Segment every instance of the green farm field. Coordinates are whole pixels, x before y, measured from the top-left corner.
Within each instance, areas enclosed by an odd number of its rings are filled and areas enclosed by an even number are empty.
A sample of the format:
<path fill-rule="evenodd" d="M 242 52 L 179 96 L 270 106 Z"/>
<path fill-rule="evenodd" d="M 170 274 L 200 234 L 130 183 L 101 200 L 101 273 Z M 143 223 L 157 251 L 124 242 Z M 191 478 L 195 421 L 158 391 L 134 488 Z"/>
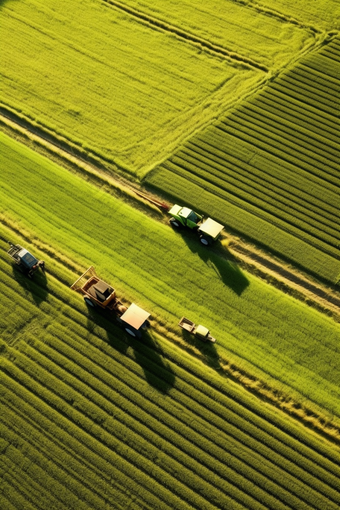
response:
<path fill-rule="evenodd" d="M 164 325 L 166 330 L 177 331 L 176 324 L 182 315 L 190 316 L 194 322 L 204 321 L 218 339 L 217 354 L 222 360 L 232 358 L 240 366 L 267 378 L 280 389 L 287 387 L 301 395 L 299 400 L 309 399 L 335 416 L 340 417 L 338 350 L 339 324 L 244 272 L 220 254 L 207 252 L 197 241 L 196 237 L 180 236 L 165 223 L 160 223 L 87 183 L 2 134 L 1 139 L 1 200 L 0 213 L 3 219 L 10 219 L 18 232 L 28 232 L 27 237 L 37 240 L 46 251 L 76 262 L 80 273 L 95 262 L 96 268 L 103 277 L 112 282 L 119 292 L 151 312 L 155 322 Z"/>
<path fill-rule="evenodd" d="M 161 1 L 158 7 L 163 13 L 158 22 L 152 19 L 153 8 L 143 5 L 142 13 L 128 2 L 124 3 L 95 0 L 20 0 L 8 0 L 0 5 L 0 40 L 2 49 L 0 99 L 3 111 L 12 112 L 55 136 L 60 141 L 65 140 L 84 152 L 101 157 L 111 168 L 123 170 L 140 177 L 170 155 L 181 142 L 219 116 L 228 108 L 269 79 L 271 74 L 322 41 L 326 34 L 265 13 L 254 16 L 254 10 L 228 0 L 217 18 L 215 1 L 201 13 L 195 2 L 177 2 L 177 7 Z M 213 37 L 214 33 L 223 33 L 223 39 Z"/>
<path fill-rule="evenodd" d="M 339 79 L 340 73 L 340 38 L 332 39 L 320 49 L 299 60 L 294 66 L 258 93 L 238 106 L 223 119 L 194 136 L 170 158 L 147 177 L 146 182 L 159 190 L 167 192 L 174 200 L 190 204 L 194 208 L 196 203 L 200 203 L 203 212 L 208 213 L 233 230 L 247 236 L 314 274 L 336 284 L 340 277 L 340 145 L 339 141 L 340 123 Z"/>
<path fill-rule="evenodd" d="M 340 273 L 340 2 L 331 0 L 0 0 L 0 445 L 0 510 L 337 510 L 340 506 L 340 325 L 336 311 Z M 126 334 L 112 316 L 87 306 L 81 296 L 69 287 L 91 264 L 126 305 L 133 302 L 151 313 L 151 326 L 138 341 Z M 201 245 L 195 232 L 171 229 L 168 216 L 141 198 L 139 191 L 157 199 L 188 206 L 223 223 L 226 233 L 209 249 Z M 7 254 L 8 241 L 22 245 L 46 263 L 46 275 L 39 271 L 31 280 L 18 271 Z M 180 329 L 178 323 L 182 315 L 209 328 L 217 343 L 204 343 Z"/>
<path fill-rule="evenodd" d="M 243 353 L 251 362 L 273 371 L 274 377 L 287 374 L 296 379 L 296 390 L 316 391 L 315 400 L 328 398 L 328 415 L 339 415 L 336 363 L 339 326 L 303 305 L 230 266 L 222 257 L 211 255 L 207 258 L 193 239 L 179 237 L 169 226 L 149 217 L 7 137 L 0 134 L 1 150 L 0 235 L 1 399 L 2 509 L 45 510 L 46 506 L 63 509 L 188 509 L 336 509 L 340 503 L 340 449 L 271 407 L 222 375 L 216 355 L 240 361 Z M 139 304 L 152 313 L 152 328 L 142 341 L 129 338 L 104 313 L 89 311 L 81 298 L 68 287 L 94 259 L 98 273 L 114 284 L 119 295 Z M 175 328 L 181 313 L 191 314 L 195 321 L 204 316 L 218 338 L 216 350 L 192 345 L 203 355 L 200 360 L 183 350 Z M 31 281 L 15 269 L 7 256 L 5 238 L 27 245 L 37 256 L 46 258 L 47 278 L 40 273 Z M 185 277 L 186 289 L 179 280 Z"/>

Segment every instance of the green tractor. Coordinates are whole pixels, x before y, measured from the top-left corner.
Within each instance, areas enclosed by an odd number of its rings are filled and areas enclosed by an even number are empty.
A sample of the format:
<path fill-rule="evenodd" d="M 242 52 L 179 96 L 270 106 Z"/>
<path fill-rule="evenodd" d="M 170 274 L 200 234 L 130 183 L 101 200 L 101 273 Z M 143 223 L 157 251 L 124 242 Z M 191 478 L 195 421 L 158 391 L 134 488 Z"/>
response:
<path fill-rule="evenodd" d="M 211 218 L 204 219 L 203 216 L 186 207 L 182 207 L 178 205 L 173 205 L 169 212 L 171 216 L 170 223 L 173 227 L 179 229 L 185 227 L 197 231 L 200 237 L 200 242 L 206 246 L 211 245 L 220 235 L 224 227 Z"/>

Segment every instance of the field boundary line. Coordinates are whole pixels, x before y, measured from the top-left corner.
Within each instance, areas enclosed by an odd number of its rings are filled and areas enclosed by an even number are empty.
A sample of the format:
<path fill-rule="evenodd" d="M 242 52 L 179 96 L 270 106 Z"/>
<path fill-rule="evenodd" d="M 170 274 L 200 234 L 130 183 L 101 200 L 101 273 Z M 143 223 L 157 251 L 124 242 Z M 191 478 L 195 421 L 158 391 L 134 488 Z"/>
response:
<path fill-rule="evenodd" d="M 259 263 L 257 251 L 251 243 L 246 243 L 244 240 L 240 241 L 240 237 L 228 232 L 228 236 L 231 240 L 229 245 L 234 247 L 243 246 L 238 251 L 237 257 L 239 262 L 243 262 L 248 271 L 261 277 L 274 286 L 278 286 L 287 293 L 302 301 L 307 301 L 309 305 L 328 315 L 332 316 L 335 320 L 340 322 L 340 297 L 335 286 L 330 286 L 311 278 L 297 267 L 289 268 L 287 264 L 273 256 L 264 255 L 261 250 L 263 260 Z M 4 115 L 0 107 L 0 122 L 12 131 L 19 133 L 24 139 L 28 139 L 54 155 L 57 159 L 59 164 L 63 161 L 77 169 L 78 175 L 83 173 L 95 181 L 95 185 L 101 185 L 106 184 L 123 199 L 130 201 L 142 208 L 147 214 L 152 215 L 160 221 L 165 221 L 159 209 L 136 194 L 141 189 L 120 177 L 110 175 L 93 164 L 88 162 L 80 156 L 73 154 L 72 151 L 61 147 L 56 143 L 45 138 L 39 133 L 35 133 L 32 126 L 23 126 L 10 116 Z M 279 278 L 269 275 L 270 264 L 274 264 L 278 267 L 274 272 Z M 298 290 L 296 289 L 297 283 L 296 278 L 300 279 Z M 162 198 L 153 193 L 154 199 Z M 6 226 L 13 231 L 13 225 Z M 60 263 L 66 263 L 61 258 Z M 259 266 L 254 271 L 254 265 Z M 146 190 L 149 195 L 151 190 Z"/>
<path fill-rule="evenodd" d="M 186 42 L 188 42 L 220 57 L 229 59 L 250 67 L 258 69 L 268 73 L 269 69 L 266 66 L 251 59 L 238 54 L 221 46 L 216 45 L 204 39 L 173 25 L 171 25 L 159 19 L 153 17 L 135 9 L 127 6 L 115 0 L 101 0 L 105 3 L 116 9 L 124 12 L 138 19 L 138 21 L 146 24 L 160 31 L 173 34 Z"/>

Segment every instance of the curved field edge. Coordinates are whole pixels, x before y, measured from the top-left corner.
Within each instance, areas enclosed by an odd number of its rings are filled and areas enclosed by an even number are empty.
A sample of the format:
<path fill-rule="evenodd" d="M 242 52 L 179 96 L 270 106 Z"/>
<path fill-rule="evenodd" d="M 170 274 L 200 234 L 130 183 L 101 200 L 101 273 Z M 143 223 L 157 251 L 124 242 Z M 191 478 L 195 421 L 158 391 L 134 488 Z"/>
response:
<path fill-rule="evenodd" d="M 320 50 L 299 61 L 295 66 L 268 85 L 258 94 L 250 98 L 219 122 L 192 138 L 168 160 L 146 177 L 145 183 L 160 192 L 165 191 L 172 199 L 185 203 L 214 217 L 231 229 L 263 245 L 313 274 L 334 284 L 338 282 L 340 276 L 339 253 L 339 171 L 340 149 L 337 133 L 340 126 L 337 114 L 339 107 L 336 92 L 338 85 L 339 60 L 335 58 L 339 53 L 338 38 L 334 38 Z"/>
<path fill-rule="evenodd" d="M 309 399 L 332 414 L 338 414 L 338 380 L 335 363 L 339 325 L 243 272 L 236 265 L 213 253 L 205 251 L 194 238 L 187 236 L 180 237 L 167 226 L 159 223 L 90 185 L 2 134 L 2 157 L 4 171 L 1 194 L 1 211 L 3 219 L 13 224 L 18 232 L 29 232 L 28 238 L 35 238 L 38 246 L 51 253 L 60 254 L 65 262 L 74 261 L 70 266 L 79 268 L 79 273 L 91 264 L 95 265 L 102 277 L 113 283 L 119 292 L 131 301 L 135 301 L 151 312 L 156 324 L 161 325 L 168 331 L 178 331 L 176 324 L 182 315 L 187 315 L 197 322 L 203 322 L 218 339 L 216 353 L 196 344 L 196 350 L 201 350 L 208 360 L 215 359 L 214 366 L 235 360 L 236 365 L 286 393 L 296 393 L 297 400 L 304 403 Z"/>
<path fill-rule="evenodd" d="M 340 500 L 339 472 L 340 454 L 338 449 L 271 408 L 211 369 L 198 362 L 152 331 L 141 341 L 131 340 L 104 315 L 91 313 L 65 283 L 71 279 L 74 272 L 47 256 L 47 267 L 52 269 L 45 281 L 40 274 L 34 281 L 29 281 L 15 270 L 2 252 L 0 259 L 1 285 L 4 297 L 0 305 L 4 311 L 12 302 L 10 327 L 3 331 L 1 344 L 2 402 L 3 457 L 6 470 L 4 494 L 10 494 L 17 503 L 23 498 L 42 508 L 46 500 L 69 507 L 100 509 L 105 501 L 115 508 L 123 507 L 131 500 L 132 508 L 202 508 L 212 509 L 224 507 L 258 509 L 265 507 L 283 509 L 288 505 L 293 508 L 336 508 Z M 39 477 L 40 486 L 35 485 L 34 477 Z M 15 482 L 20 476 L 21 484 Z"/>

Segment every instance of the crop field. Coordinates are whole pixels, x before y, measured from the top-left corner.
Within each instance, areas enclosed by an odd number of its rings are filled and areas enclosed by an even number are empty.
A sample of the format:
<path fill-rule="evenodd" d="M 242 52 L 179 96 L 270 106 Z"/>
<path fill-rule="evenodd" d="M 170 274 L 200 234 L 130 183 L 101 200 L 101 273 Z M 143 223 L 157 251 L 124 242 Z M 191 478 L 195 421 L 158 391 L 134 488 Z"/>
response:
<path fill-rule="evenodd" d="M 340 451 L 265 405 L 231 382 L 216 375 L 213 369 L 205 367 L 153 332 L 141 342 L 128 337 L 106 317 L 87 311 L 79 296 L 71 291 L 67 284 L 74 276 L 71 270 L 49 257 L 45 257 L 49 270 L 46 281 L 40 273 L 32 282 L 12 268 L 1 240 L 0 262 L 1 282 L 1 419 L 1 466 L 2 486 L 0 501 L 1 509 L 101 509 L 105 507 L 121 509 L 258 509 L 271 508 L 278 510 L 287 508 L 336 510 L 340 501 Z M 2 226 L 1 234 L 10 232 Z"/>
<path fill-rule="evenodd" d="M 222 120 L 189 140 L 178 152 L 147 177 L 147 182 L 169 193 L 176 199 L 193 204 L 200 202 L 204 210 L 232 228 L 271 248 L 316 274 L 336 283 L 340 275 L 340 145 L 339 141 L 340 123 L 339 79 L 340 73 L 340 39 L 335 38 L 321 50 L 306 57 L 259 93 L 236 108 Z"/>
<path fill-rule="evenodd" d="M 165 6 L 168 22 L 154 20 L 146 6 L 140 11 L 128 3 L 94 0 L 20 0 L 8 0 L 0 4 L 0 39 L 2 50 L 1 64 L 0 105 L 5 112 L 12 112 L 73 145 L 86 153 L 93 153 L 105 160 L 113 168 L 120 168 L 140 177 L 171 154 L 180 143 L 197 130 L 219 116 L 228 107 L 265 81 L 271 73 L 322 40 L 325 35 L 265 13 L 254 16 L 254 10 L 228 0 L 217 18 L 215 3 L 203 10 L 197 9 L 196 2 L 171 2 L 177 5 L 176 9 L 164 2 L 159 2 L 159 9 Z M 219 31 L 224 34 L 222 40 L 212 36 Z"/>
<path fill-rule="evenodd" d="M 308 305 L 314 280 L 306 281 L 306 295 L 293 285 L 304 278 L 301 268 L 318 279 L 314 288 L 331 292 L 340 281 L 340 5 L 338 0 L 110 0 L 0 0 L 0 445 L 0 510 L 336 510 L 340 508 L 340 322 Z M 150 313 L 150 327 L 139 340 L 129 336 L 110 313 L 89 307 L 70 286 L 92 264 L 100 277 L 114 287 L 123 304 L 135 303 Z M 170 228 L 169 217 L 132 191 L 154 192 L 160 200 L 186 205 L 223 223 L 226 234 L 209 249 L 201 245 L 196 232 Z M 46 275 L 39 270 L 32 280 L 20 272 L 8 255 L 8 241 L 22 245 L 46 263 Z M 177 325 L 182 315 L 208 328 L 217 341 L 204 343 Z M 238 265 L 232 249 L 238 244 L 254 257 Z M 270 264 L 297 278 L 293 280 L 271 277 Z M 254 264 L 256 253 L 268 261 L 268 266 Z M 326 312 L 320 293 L 317 304 Z"/>
<path fill-rule="evenodd" d="M 340 389 L 338 383 L 340 376 L 338 360 L 340 326 L 321 314 L 242 271 L 234 264 L 224 258 L 223 253 L 207 252 L 194 236 L 180 236 L 166 224 L 156 221 L 52 163 L 1 134 L 0 214 L 2 219 L 10 218 L 15 229 L 26 234 L 29 239 L 37 239 L 36 244 L 44 251 L 64 260 L 66 264 L 77 262 L 74 278 L 93 263 L 101 276 L 113 282 L 118 292 L 150 312 L 156 324 L 164 325 L 165 330 L 178 332 L 177 322 L 184 315 L 199 323 L 203 321 L 218 339 L 218 347 L 204 351 L 208 358 L 235 359 L 236 364 L 271 380 L 277 388 L 297 392 L 302 403 L 307 398 L 333 415 L 340 417 Z"/>

